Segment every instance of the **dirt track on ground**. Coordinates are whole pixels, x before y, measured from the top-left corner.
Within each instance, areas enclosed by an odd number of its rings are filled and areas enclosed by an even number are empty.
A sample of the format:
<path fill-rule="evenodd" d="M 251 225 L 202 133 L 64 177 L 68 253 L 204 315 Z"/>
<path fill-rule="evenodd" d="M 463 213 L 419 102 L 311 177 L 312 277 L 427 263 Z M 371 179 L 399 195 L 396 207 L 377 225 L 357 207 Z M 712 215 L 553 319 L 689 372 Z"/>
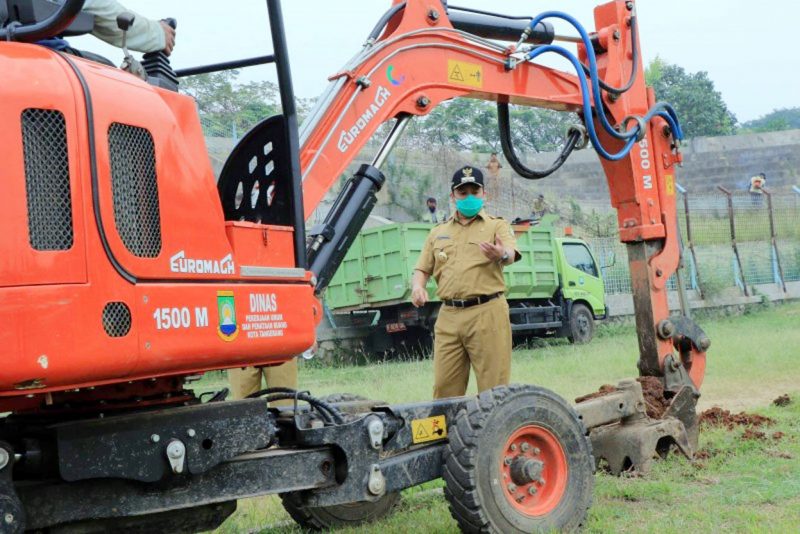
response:
<path fill-rule="evenodd" d="M 768 407 L 775 398 L 785 393 L 796 399 L 800 394 L 800 386 L 796 378 L 779 381 L 774 381 L 767 386 L 756 384 L 748 387 L 740 384 L 738 390 L 729 389 L 727 384 L 720 386 L 716 385 L 712 380 L 707 378 L 701 389 L 702 394 L 698 403 L 698 410 L 703 411 L 714 406 L 718 406 L 733 412 Z"/>

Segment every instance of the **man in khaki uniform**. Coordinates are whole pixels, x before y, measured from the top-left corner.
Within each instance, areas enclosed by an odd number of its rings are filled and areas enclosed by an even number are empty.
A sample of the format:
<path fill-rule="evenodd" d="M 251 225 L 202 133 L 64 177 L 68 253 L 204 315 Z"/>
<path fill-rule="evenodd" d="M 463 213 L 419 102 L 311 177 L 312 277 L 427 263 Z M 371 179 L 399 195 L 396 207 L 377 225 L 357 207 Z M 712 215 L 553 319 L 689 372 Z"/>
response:
<path fill-rule="evenodd" d="M 487 177 L 487 185 L 486 201 L 489 202 L 492 208 L 496 209 L 500 191 L 500 169 L 503 167 L 498 158 L 496 152 L 492 152 L 486 167 L 488 176 Z"/>
<path fill-rule="evenodd" d="M 297 360 L 293 359 L 281 365 L 261 368 L 251 367 L 228 370 L 228 376 L 232 391 L 234 400 L 243 399 L 262 389 L 262 374 L 268 387 L 285 387 L 294 389 L 298 388 Z M 282 400 L 270 404 L 277 406 L 286 406 L 293 405 L 294 400 Z"/>
<path fill-rule="evenodd" d="M 471 366 L 475 371 L 479 392 L 509 382 L 512 344 L 508 304 L 504 296 L 505 288 L 503 268 L 521 258 L 510 225 L 503 219 L 490 216 L 482 209 L 484 198 L 483 176 L 480 170 L 468 166 L 460 169 L 452 176 L 451 197 L 455 202 L 457 210 L 454 216 L 433 228 L 425 243 L 412 279 L 412 303 L 419 308 L 429 300 L 425 285 L 432 275 L 437 283 L 437 294 L 442 301 L 434 332 L 434 398 L 440 398 L 465 395 Z"/>

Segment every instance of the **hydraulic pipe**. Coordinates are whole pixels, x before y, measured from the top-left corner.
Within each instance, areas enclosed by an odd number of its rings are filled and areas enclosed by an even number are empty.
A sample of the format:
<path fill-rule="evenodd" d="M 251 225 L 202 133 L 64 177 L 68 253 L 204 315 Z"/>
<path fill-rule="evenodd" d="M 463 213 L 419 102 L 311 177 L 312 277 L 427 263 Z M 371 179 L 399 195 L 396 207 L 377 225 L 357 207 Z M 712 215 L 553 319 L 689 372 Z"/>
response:
<path fill-rule="evenodd" d="M 399 116 L 393 128 L 377 153 L 371 165 L 362 165 L 352 178 L 346 184 L 328 213 L 324 222 L 311 229 L 309 237 L 308 256 L 310 269 L 317 278 L 316 289 L 317 293 L 322 292 L 327 286 L 364 223 L 369 216 L 377 200 L 377 193 L 385 183 L 385 177 L 380 170 L 410 121 L 411 115 L 405 114 Z"/>
<path fill-rule="evenodd" d="M 404 114 L 398 118 L 389 135 L 382 145 L 375 157 L 372 163 L 373 166 L 379 169 L 381 168 L 399 140 L 412 117 L 410 114 Z"/>
<path fill-rule="evenodd" d="M 326 217 L 324 222 L 313 227 L 309 234 L 309 245 L 307 253 L 309 269 L 317 279 L 315 289 L 318 294 L 326 288 L 342 261 L 377 201 L 377 193 L 385 183 L 385 177 L 378 169 L 371 165 L 363 164 L 351 179 L 346 183 Z"/>
<path fill-rule="evenodd" d="M 460 10 L 451 6 L 448 12 L 448 16 L 454 28 L 488 39 L 516 42 L 529 25 L 531 19 L 523 18 L 507 18 L 500 15 L 488 14 Z M 553 25 L 546 22 L 541 22 L 536 27 L 526 42 L 533 44 L 551 44 L 556 37 Z"/>

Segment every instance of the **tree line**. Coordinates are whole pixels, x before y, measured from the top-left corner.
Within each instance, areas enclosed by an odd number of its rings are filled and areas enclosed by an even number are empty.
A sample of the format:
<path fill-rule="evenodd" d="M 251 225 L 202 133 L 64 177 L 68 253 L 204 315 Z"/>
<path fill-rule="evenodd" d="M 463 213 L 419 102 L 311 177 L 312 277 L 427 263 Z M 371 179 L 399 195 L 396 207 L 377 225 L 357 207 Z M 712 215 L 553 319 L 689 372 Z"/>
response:
<path fill-rule="evenodd" d="M 654 87 L 659 100 L 671 103 L 679 115 L 686 137 L 735 135 L 741 133 L 779 131 L 800 127 L 800 107 L 776 110 L 758 119 L 740 124 L 705 71 L 688 72 L 682 67 L 667 62 L 658 57 L 648 65 L 645 76 L 648 84 Z M 268 81 L 240 83 L 238 70 L 190 77 L 181 82 L 181 90 L 196 99 L 201 120 L 208 135 L 238 138 L 260 120 L 279 112 L 280 108 L 277 85 Z M 498 152 L 500 147 L 495 104 L 487 101 L 461 98 L 445 103 L 426 116 L 415 120 L 405 136 L 408 147 L 429 148 L 433 145 L 483 153 Z M 551 152 L 558 149 L 565 138 L 568 126 L 581 122 L 576 114 L 527 107 L 511 106 L 513 143 L 521 153 Z M 298 108 L 301 118 L 310 111 L 315 99 L 298 99 Z"/>

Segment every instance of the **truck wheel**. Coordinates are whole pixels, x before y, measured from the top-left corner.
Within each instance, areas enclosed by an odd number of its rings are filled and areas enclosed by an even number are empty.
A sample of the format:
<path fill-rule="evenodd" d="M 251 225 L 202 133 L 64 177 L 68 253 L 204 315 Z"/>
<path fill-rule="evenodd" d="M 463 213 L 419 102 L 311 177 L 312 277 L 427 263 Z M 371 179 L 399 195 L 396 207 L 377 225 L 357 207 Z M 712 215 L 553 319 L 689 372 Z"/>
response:
<path fill-rule="evenodd" d="M 523 533 L 570 530 L 576 530 L 582 526 L 592 499 L 594 464 L 591 446 L 584 427 L 573 408 L 554 392 L 534 386 L 511 385 L 498 387 L 482 393 L 461 410 L 448 431 L 449 441 L 444 453 L 443 478 L 446 482 L 445 493 L 451 513 L 463 532 Z"/>
<path fill-rule="evenodd" d="M 571 343 L 582 344 L 590 342 L 593 336 L 594 328 L 594 322 L 592 313 L 587 306 L 581 303 L 577 303 L 572 306 L 571 315 L 569 321 L 569 334 L 568 338 Z"/>
<path fill-rule="evenodd" d="M 401 497 L 400 493 L 390 493 L 373 502 L 361 502 L 325 507 L 304 507 L 297 492 L 281 494 L 282 503 L 285 509 L 298 525 L 307 530 L 326 530 L 351 526 L 356 526 L 381 519 L 391 514 Z M 338 403 L 370 400 L 365 397 L 357 394 L 347 393 L 338 393 L 325 396 L 321 399 L 332 404 Z M 344 414 L 345 420 L 349 422 L 356 417 L 352 415 Z"/>
<path fill-rule="evenodd" d="M 294 520 L 304 529 L 318 531 L 346 527 L 353 527 L 378 520 L 390 515 L 400 500 L 400 493 L 390 493 L 373 502 L 361 502 L 324 507 L 306 507 L 301 504 L 299 493 L 293 492 L 281 495 L 282 503 L 285 509 Z"/>

